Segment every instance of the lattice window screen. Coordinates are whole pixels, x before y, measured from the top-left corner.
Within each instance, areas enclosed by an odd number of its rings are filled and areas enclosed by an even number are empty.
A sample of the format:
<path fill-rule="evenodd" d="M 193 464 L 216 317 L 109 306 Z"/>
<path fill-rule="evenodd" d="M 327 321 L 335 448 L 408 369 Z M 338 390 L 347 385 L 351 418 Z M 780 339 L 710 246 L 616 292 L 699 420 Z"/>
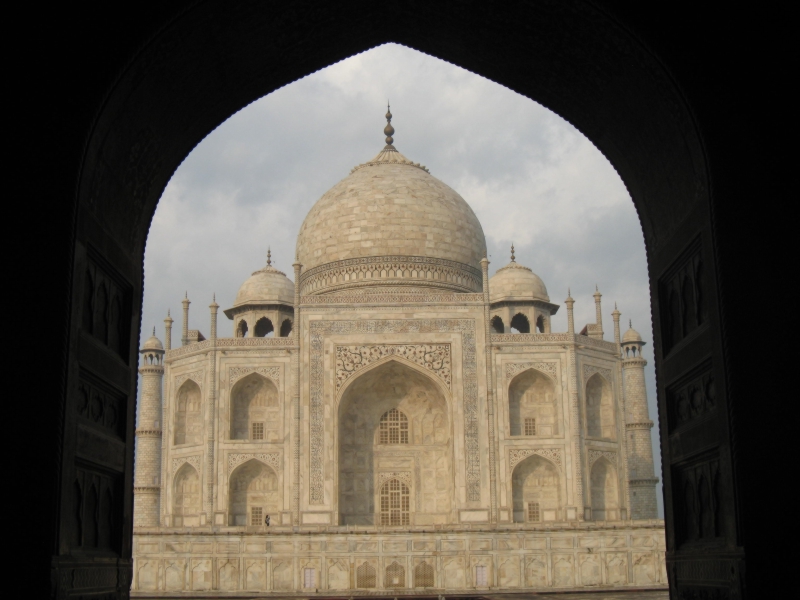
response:
<path fill-rule="evenodd" d="M 380 503 L 381 509 L 381 525 L 397 526 L 408 525 L 410 521 L 410 495 L 408 487 L 397 479 L 391 479 L 382 486 Z"/>
<path fill-rule="evenodd" d="M 409 430 L 407 417 L 400 411 L 396 409 L 391 409 L 382 416 L 380 422 L 380 444 L 408 444 L 409 437 L 408 432 Z"/>

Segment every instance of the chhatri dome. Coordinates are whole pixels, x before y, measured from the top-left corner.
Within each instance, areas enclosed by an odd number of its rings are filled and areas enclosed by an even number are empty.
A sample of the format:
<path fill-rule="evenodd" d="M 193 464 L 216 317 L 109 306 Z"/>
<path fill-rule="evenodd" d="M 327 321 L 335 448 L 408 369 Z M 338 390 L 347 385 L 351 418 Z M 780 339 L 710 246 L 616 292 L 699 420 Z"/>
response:
<path fill-rule="evenodd" d="M 516 262 L 514 254 L 514 245 L 511 249 L 511 262 L 497 271 L 490 279 L 490 299 L 492 303 L 508 301 L 537 300 L 545 302 L 550 302 L 549 296 L 544 283 L 539 276 L 533 273 L 531 269 Z"/>
<path fill-rule="evenodd" d="M 406 158 L 393 145 L 392 115 L 387 111 L 386 146 L 373 159 L 354 168 L 351 173 L 322 196 L 309 212 L 298 234 L 296 256 L 303 269 L 300 282 L 303 295 L 333 293 L 360 288 L 364 291 L 388 291 L 480 292 L 482 288 L 480 262 L 486 251 L 486 242 L 480 222 L 467 202 L 454 190 L 430 174 L 427 168 Z"/>
<path fill-rule="evenodd" d="M 264 268 L 254 272 L 242 285 L 239 289 L 234 302 L 234 308 L 250 305 L 257 305 L 281 303 L 294 304 L 294 283 L 287 278 L 285 274 L 271 265 L 271 251 L 268 250 L 267 264 Z"/>

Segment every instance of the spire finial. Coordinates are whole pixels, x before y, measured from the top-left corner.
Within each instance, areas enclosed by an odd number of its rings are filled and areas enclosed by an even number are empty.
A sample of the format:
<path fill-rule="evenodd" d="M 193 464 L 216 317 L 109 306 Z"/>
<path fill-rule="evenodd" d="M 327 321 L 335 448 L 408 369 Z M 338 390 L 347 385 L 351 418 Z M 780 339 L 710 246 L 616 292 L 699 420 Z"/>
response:
<path fill-rule="evenodd" d="M 268 246 L 267 261 L 267 266 L 270 267 L 271 265 L 271 248 L 272 247 Z"/>
<path fill-rule="evenodd" d="M 629 319 L 629 328 L 633 329 L 632 328 L 632 319 Z"/>
<path fill-rule="evenodd" d="M 568 296 L 571 296 L 571 289 L 572 288 L 568 287 Z"/>
<path fill-rule="evenodd" d="M 390 105 L 387 100 L 387 112 L 385 116 L 387 121 L 387 124 L 384 130 L 384 134 L 387 136 L 385 141 L 386 141 L 387 146 L 392 146 L 393 142 L 393 135 L 395 131 L 392 125 L 391 126 L 392 115 L 390 111 Z"/>
<path fill-rule="evenodd" d="M 185 299 L 188 299 L 188 289 L 185 293 Z"/>
<path fill-rule="evenodd" d="M 151 335 L 155 336 L 156 333 L 156 329 L 154 325 L 153 330 L 153 334 Z"/>
<path fill-rule="evenodd" d="M 168 317 L 172 316 L 170 314 L 170 309 L 168 309 Z"/>
<path fill-rule="evenodd" d="M 215 291 L 212 295 L 212 302 L 216 302 L 215 295 Z"/>
<path fill-rule="evenodd" d="M 511 262 L 515 262 L 515 250 L 513 242 L 512 241 L 511 250 Z"/>
<path fill-rule="evenodd" d="M 615 300 L 615 310 L 619 310 L 617 308 L 617 303 Z"/>
<path fill-rule="evenodd" d="M 599 289 L 597 283 L 596 286 L 596 292 L 599 292 Z"/>

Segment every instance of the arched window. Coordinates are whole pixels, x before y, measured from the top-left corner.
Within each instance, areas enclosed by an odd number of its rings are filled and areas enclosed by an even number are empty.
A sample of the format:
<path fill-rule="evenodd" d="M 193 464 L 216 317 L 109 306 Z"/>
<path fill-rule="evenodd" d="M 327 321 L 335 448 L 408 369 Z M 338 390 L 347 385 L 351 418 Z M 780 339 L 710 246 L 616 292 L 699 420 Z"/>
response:
<path fill-rule="evenodd" d="M 280 332 L 280 337 L 289 337 L 292 331 L 292 321 L 289 319 L 285 319 L 281 325 Z"/>
<path fill-rule="evenodd" d="M 265 317 L 263 317 L 257 321 L 254 330 L 254 337 L 268 337 L 268 335 L 274 332 L 274 328 L 271 320 Z"/>
<path fill-rule="evenodd" d="M 595 374 L 589 380 L 586 387 L 586 406 L 587 436 L 606 439 L 616 439 L 614 405 L 610 385 L 601 375 Z"/>
<path fill-rule="evenodd" d="M 409 444 L 409 435 L 408 418 L 400 411 L 393 408 L 385 413 L 380 420 L 380 444 Z"/>
<path fill-rule="evenodd" d="M 229 496 L 229 525 L 245 526 L 243 525 L 258 526 L 264 525 L 266 515 L 274 516 L 280 511 L 282 506 L 277 476 L 271 468 L 259 461 L 253 459 L 240 466 L 233 472 L 230 479 Z"/>
<path fill-rule="evenodd" d="M 561 494 L 559 473 L 553 464 L 541 457 L 533 455 L 519 463 L 515 468 L 512 475 L 513 521 L 518 523 L 548 521 L 561 519 Z"/>
<path fill-rule="evenodd" d="M 399 564 L 395 560 L 386 568 L 385 575 L 385 588 L 405 588 L 405 568 Z"/>
<path fill-rule="evenodd" d="M 541 315 L 537 317 L 536 324 L 536 328 L 539 333 L 545 333 L 546 331 L 545 321 L 544 317 Z"/>
<path fill-rule="evenodd" d="M 381 525 L 396 526 L 408 525 L 410 521 L 410 495 L 408 487 L 403 483 L 396 479 L 390 479 L 384 483 L 381 489 L 380 498 Z"/>
<path fill-rule="evenodd" d="M 247 322 L 243 318 L 238 324 L 236 330 L 236 338 L 243 338 L 247 336 L 248 328 Z"/>
<path fill-rule="evenodd" d="M 433 567 L 424 561 L 415 567 L 414 572 L 414 587 L 434 587 L 434 571 Z"/>
<path fill-rule="evenodd" d="M 184 463 L 175 476 L 173 491 L 173 525 L 177 527 L 186 526 L 199 526 L 199 515 L 201 511 L 201 491 L 199 475 L 196 469 L 188 463 Z"/>
<path fill-rule="evenodd" d="M 367 562 L 365 562 L 356 568 L 356 588 L 376 588 L 376 572 L 374 567 Z"/>
<path fill-rule="evenodd" d="M 495 333 L 501 334 L 505 332 L 504 324 L 500 316 L 495 316 L 491 319 L 491 323 L 492 331 Z"/>
<path fill-rule="evenodd" d="M 176 399 L 174 423 L 174 445 L 189 444 L 197 444 L 201 442 L 203 422 L 201 408 L 201 392 L 199 387 L 193 380 L 187 380 L 178 391 Z"/>
<path fill-rule="evenodd" d="M 618 488 L 616 470 L 613 465 L 604 458 L 600 458 L 594 464 L 590 475 L 592 519 L 602 521 L 619 519 Z"/>
<path fill-rule="evenodd" d="M 530 323 L 527 317 L 521 313 L 517 313 L 512 319 L 510 324 L 510 328 L 512 333 L 530 333 Z"/>
<path fill-rule="evenodd" d="M 253 373 L 236 383 L 231 393 L 231 399 L 230 440 L 256 440 L 277 441 L 279 434 L 279 422 L 278 391 L 275 385 L 269 380 L 257 374 Z"/>

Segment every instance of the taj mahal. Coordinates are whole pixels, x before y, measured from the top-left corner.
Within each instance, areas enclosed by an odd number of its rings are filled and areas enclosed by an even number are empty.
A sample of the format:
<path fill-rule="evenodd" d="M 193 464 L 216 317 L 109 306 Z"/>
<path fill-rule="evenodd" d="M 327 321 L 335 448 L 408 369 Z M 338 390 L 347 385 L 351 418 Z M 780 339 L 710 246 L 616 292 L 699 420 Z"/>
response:
<path fill-rule="evenodd" d="M 131 593 L 139 597 L 266 596 L 330 597 L 471 594 L 505 591 L 666 588 L 664 523 L 657 515 L 656 486 L 642 352 L 645 341 L 632 327 L 623 333 L 616 305 L 605 323 L 600 291 L 594 292 L 595 322 L 576 328 L 571 293 L 563 300 L 568 330 L 553 332 L 550 319 L 560 310 L 541 278 L 510 255 L 510 262 L 490 277 L 483 228 L 466 200 L 395 148 L 389 111 L 385 147 L 325 193 L 308 213 L 298 234 L 291 278 L 268 262 L 243 282 L 231 307 L 222 312 L 232 323 L 232 337 L 218 336 L 216 300 L 209 307 L 208 335 L 189 328 L 190 297 L 184 297 L 180 343 L 173 344 L 172 318 L 167 315 L 162 342 L 155 334 L 142 344 L 134 492 L 134 571 Z"/>

